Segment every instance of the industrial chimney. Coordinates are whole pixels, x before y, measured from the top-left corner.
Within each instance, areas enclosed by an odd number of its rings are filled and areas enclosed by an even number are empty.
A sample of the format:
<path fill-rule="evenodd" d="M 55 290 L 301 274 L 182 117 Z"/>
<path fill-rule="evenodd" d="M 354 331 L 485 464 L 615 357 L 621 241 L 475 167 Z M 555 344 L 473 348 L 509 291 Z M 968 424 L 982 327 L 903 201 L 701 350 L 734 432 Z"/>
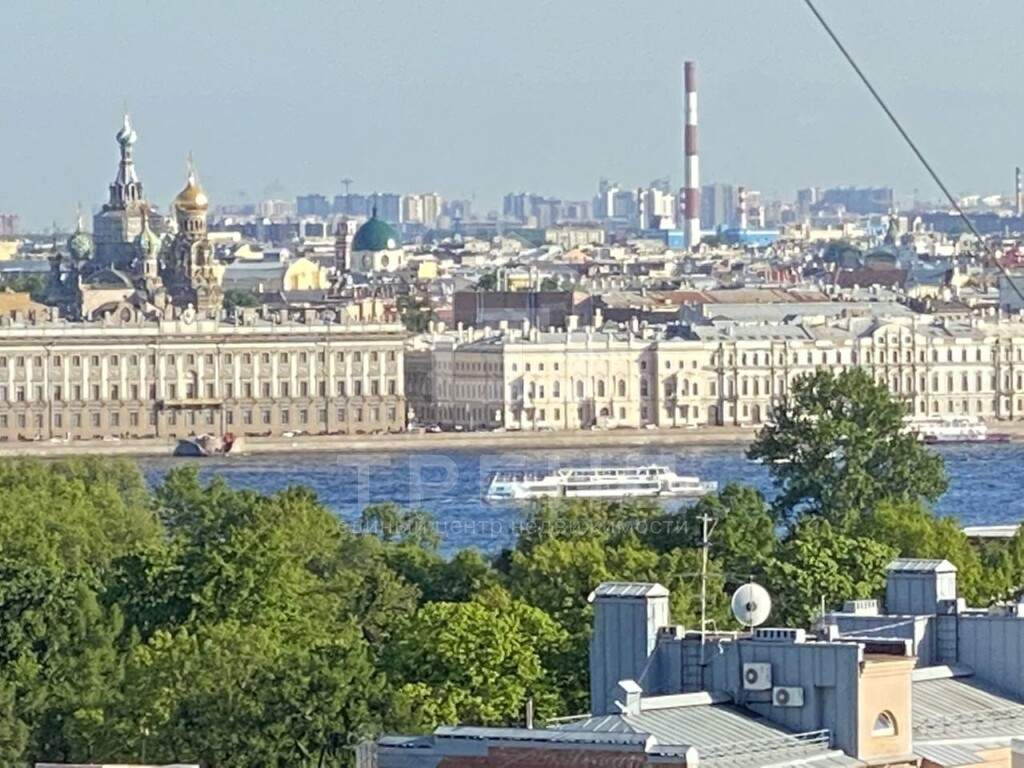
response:
<path fill-rule="evenodd" d="M 685 184 L 683 197 L 684 241 L 688 248 L 695 248 L 700 242 L 699 164 L 697 150 L 697 102 L 695 62 L 689 61 L 684 63 L 685 115 L 684 140 L 684 166 Z"/>

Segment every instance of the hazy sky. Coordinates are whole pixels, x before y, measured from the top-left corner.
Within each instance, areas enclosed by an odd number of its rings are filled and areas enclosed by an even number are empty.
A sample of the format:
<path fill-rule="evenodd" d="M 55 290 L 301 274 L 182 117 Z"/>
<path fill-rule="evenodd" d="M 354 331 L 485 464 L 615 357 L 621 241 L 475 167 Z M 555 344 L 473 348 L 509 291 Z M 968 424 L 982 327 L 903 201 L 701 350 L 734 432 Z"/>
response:
<path fill-rule="evenodd" d="M 477 210 L 495 209 L 504 191 L 529 190 L 571 198 L 590 198 L 601 175 L 632 187 L 667 174 L 681 183 L 681 63 L 690 57 L 698 62 L 702 176 L 790 197 L 799 185 L 894 185 L 899 194 L 937 198 L 935 189 L 800 0 L 383 0 L 204 2 L 58 2 L 6 2 L 0 52 L 0 211 L 18 211 L 30 227 L 70 221 L 77 200 L 89 211 L 103 202 L 116 169 L 115 133 L 126 101 L 138 131 L 137 164 L 148 197 L 163 209 L 183 183 L 185 154 L 193 149 L 202 180 L 215 203 L 341 189 L 340 178 L 353 177 L 358 191 L 438 191 L 449 197 L 475 197 Z M 1024 8 L 1019 0 L 889 0 L 885 2 L 818 0 L 821 9 L 955 191 L 1010 192 L 1013 164 L 1024 163 L 1024 55 Z"/>

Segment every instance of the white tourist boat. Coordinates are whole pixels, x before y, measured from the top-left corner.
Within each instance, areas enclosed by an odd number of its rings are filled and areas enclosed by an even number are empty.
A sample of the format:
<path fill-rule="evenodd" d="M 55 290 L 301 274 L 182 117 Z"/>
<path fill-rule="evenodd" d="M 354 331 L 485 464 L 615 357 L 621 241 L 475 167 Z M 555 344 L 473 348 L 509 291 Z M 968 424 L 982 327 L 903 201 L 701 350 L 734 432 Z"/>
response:
<path fill-rule="evenodd" d="M 489 501 L 522 501 L 554 497 L 577 498 L 682 497 L 699 497 L 717 490 L 717 483 L 713 481 L 701 481 L 697 476 L 682 476 L 663 466 L 649 465 L 636 467 L 614 468 L 560 468 L 547 475 L 524 473 L 498 473 L 492 476 L 485 498 Z"/>
<path fill-rule="evenodd" d="M 985 423 L 976 417 L 947 416 L 915 419 L 908 420 L 908 427 L 915 432 L 920 440 L 928 444 L 945 443 L 1003 442 L 1009 439 L 1007 435 L 996 433 L 991 433 Z"/>

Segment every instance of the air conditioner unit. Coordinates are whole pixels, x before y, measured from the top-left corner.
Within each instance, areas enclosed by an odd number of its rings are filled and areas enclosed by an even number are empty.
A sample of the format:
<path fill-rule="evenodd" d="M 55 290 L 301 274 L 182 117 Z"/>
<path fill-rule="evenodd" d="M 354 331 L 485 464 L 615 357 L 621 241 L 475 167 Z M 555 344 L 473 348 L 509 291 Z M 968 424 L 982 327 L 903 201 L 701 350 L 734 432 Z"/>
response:
<path fill-rule="evenodd" d="M 801 687 L 780 687 L 772 688 L 772 700 L 774 705 L 780 707 L 802 707 L 804 704 L 804 689 Z"/>
<path fill-rule="evenodd" d="M 771 689 L 772 685 L 771 663 L 745 663 L 742 670 L 743 680 L 743 687 L 745 690 L 762 691 Z"/>

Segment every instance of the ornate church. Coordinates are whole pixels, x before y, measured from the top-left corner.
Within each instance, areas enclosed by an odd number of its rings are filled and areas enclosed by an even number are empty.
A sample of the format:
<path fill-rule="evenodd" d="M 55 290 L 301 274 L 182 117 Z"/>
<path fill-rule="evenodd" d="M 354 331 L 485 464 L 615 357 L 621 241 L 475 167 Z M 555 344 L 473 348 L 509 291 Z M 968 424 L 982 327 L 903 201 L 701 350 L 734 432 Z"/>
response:
<path fill-rule="evenodd" d="M 208 198 L 199 183 L 190 159 L 186 185 L 173 202 L 173 219 L 165 219 L 146 202 L 134 165 L 133 149 L 138 137 L 127 114 L 116 137 L 121 152 L 117 175 L 109 190 L 109 200 L 93 218 L 93 236 L 84 231 L 81 214 L 64 252 L 53 256 L 47 301 L 59 307 L 63 315 L 76 319 L 90 319 L 112 313 L 119 317 L 186 318 L 219 317 L 223 298 L 214 267 L 213 249 L 207 237 Z"/>

